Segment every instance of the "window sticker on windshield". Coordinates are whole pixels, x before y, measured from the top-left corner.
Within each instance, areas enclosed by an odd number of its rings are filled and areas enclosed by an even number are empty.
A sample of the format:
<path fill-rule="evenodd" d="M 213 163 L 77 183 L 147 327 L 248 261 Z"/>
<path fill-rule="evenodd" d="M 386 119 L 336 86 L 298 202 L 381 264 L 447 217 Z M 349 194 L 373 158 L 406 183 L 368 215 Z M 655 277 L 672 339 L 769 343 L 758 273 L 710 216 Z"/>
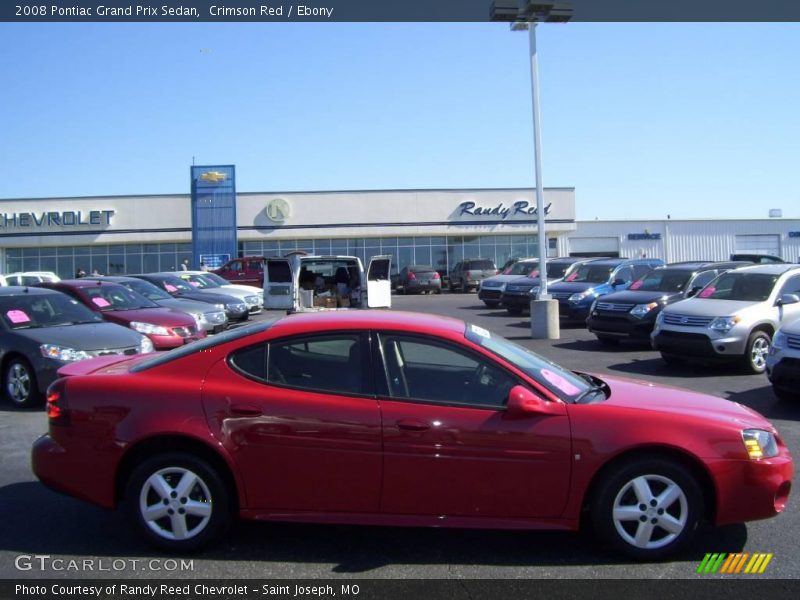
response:
<path fill-rule="evenodd" d="M 709 286 L 702 290 L 700 294 L 699 295 L 700 298 L 707 298 L 711 296 L 716 290 L 714 286 Z"/>
<path fill-rule="evenodd" d="M 539 277 L 539 270 L 534 270 L 530 272 L 528 276 L 530 278 L 535 278 Z"/>
<path fill-rule="evenodd" d="M 633 290 L 639 289 L 643 284 L 643 280 L 638 280 L 631 284 L 630 289 Z"/>
<path fill-rule="evenodd" d="M 541 375 L 550 383 L 561 391 L 570 396 L 576 395 L 581 391 L 578 387 L 571 383 L 562 376 L 548 369 L 541 369 Z"/>
<path fill-rule="evenodd" d="M 200 286 L 200 283 L 196 281 L 189 281 L 190 285 L 196 288 Z"/>
<path fill-rule="evenodd" d="M 18 324 L 30 322 L 30 318 L 24 311 L 20 310 L 10 310 L 5 314 L 12 324 Z"/>
<path fill-rule="evenodd" d="M 99 297 L 94 297 L 96 298 L 92 298 L 92 302 L 97 306 L 101 308 L 103 308 L 107 307 L 111 305 L 109 301 L 108 302 L 105 298 Z"/>
<path fill-rule="evenodd" d="M 470 328 L 473 333 L 486 339 L 490 339 L 491 335 L 489 331 L 481 327 L 477 326 L 473 324 L 474 325 L 470 325 Z"/>
<path fill-rule="evenodd" d="M 169 292 L 174 292 L 178 290 L 178 288 L 170 284 L 165 284 L 165 289 Z"/>
<path fill-rule="evenodd" d="M 578 274 L 576 270 L 575 272 L 572 273 L 565 278 L 565 281 L 572 281 L 576 279 Z"/>

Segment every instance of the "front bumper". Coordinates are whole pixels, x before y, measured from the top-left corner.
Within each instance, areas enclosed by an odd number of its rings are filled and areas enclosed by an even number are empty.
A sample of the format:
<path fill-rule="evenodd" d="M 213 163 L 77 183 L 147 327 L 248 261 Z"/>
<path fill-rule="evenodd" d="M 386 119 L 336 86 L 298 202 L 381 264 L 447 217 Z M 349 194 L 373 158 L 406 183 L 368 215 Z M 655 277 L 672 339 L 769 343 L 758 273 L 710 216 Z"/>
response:
<path fill-rule="evenodd" d="M 713 338 L 706 333 L 707 329 L 703 328 L 664 329 L 663 326 L 654 332 L 651 338 L 654 349 L 665 353 L 691 357 L 726 360 L 739 358 L 744 355 L 746 343 L 749 333 L 729 335 L 723 337 Z"/>
<path fill-rule="evenodd" d="M 789 452 L 784 447 L 779 456 L 769 459 L 754 460 L 746 459 L 706 459 L 706 463 L 713 477 L 716 490 L 716 506 L 714 524 L 721 525 L 770 518 L 780 513 L 786 505 L 791 488 L 793 462 Z"/>
<path fill-rule="evenodd" d="M 767 374 L 771 383 L 777 387 L 792 390 L 800 390 L 800 358 L 789 357 L 778 355 L 776 356 L 772 355 L 767 357 Z"/>
<path fill-rule="evenodd" d="M 488 302 L 500 302 L 503 294 L 500 288 L 481 288 L 478 293 L 478 298 L 483 301 Z"/>
<path fill-rule="evenodd" d="M 513 292 L 506 291 L 501 296 L 500 302 L 504 307 L 528 310 L 530 306 L 531 297 L 529 291 L 523 292 Z"/>
<path fill-rule="evenodd" d="M 587 327 L 592 333 L 619 336 L 627 336 L 641 339 L 645 339 L 649 338 L 654 326 L 654 317 L 639 319 L 635 318 L 628 313 L 618 314 L 620 313 L 612 314 L 604 313 L 596 310 L 587 317 Z"/>

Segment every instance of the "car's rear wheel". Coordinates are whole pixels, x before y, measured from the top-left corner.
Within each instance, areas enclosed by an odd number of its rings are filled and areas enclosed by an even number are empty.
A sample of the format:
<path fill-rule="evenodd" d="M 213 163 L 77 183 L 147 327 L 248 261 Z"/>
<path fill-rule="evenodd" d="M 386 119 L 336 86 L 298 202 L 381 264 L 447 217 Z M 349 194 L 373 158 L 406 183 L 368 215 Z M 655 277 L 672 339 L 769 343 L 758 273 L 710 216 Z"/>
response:
<path fill-rule="evenodd" d="M 198 550 L 219 537 L 227 531 L 232 519 L 230 494 L 218 471 L 205 461 L 187 453 L 170 453 L 152 457 L 141 463 L 133 472 L 128 482 L 125 497 L 126 508 L 137 530 L 152 544 L 162 549 L 181 552 Z"/>
<path fill-rule="evenodd" d="M 702 514 L 703 499 L 700 487 L 691 473 L 684 466 L 668 459 L 651 458 L 631 461 L 608 475 L 600 484 L 591 506 L 591 515 L 595 530 L 601 539 L 618 551 L 636 559 L 653 560 L 661 558 L 676 551 L 693 536 Z"/>
<path fill-rule="evenodd" d="M 683 358 L 673 355 L 669 354 L 661 353 L 661 358 L 667 365 L 672 366 L 681 366 L 685 364 L 685 360 Z"/>
<path fill-rule="evenodd" d="M 766 368 L 766 362 L 771 342 L 771 338 L 765 331 L 755 331 L 749 335 L 744 356 L 744 367 L 749 373 L 756 374 L 761 374 L 765 372 Z"/>
<path fill-rule="evenodd" d="M 6 364 L 3 380 L 3 387 L 7 400 L 14 406 L 18 408 L 27 408 L 38 404 L 41 400 L 41 393 L 39 391 L 35 373 L 26 359 L 22 358 L 14 358 Z"/>

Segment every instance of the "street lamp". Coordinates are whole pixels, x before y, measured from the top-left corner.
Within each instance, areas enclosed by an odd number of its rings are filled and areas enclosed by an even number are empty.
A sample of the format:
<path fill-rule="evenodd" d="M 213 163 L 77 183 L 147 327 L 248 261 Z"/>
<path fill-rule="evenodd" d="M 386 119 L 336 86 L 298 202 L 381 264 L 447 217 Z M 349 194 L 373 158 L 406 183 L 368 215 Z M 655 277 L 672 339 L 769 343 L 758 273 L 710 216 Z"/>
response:
<path fill-rule="evenodd" d="M 545 210 L 542 179 L 538 66 L 535 31 L 538 22 L 568 22 L 574 13 L 569 2 L 557 2 L 553 0 L 493 0 L 490 11 L 492 21 L 508 21 L 512 31 L 529 30 L 534 147 L 536 208 L 537 216 L 537 231 L 539 254 L 540 292 L 537 299 L 532 299 L 530 307 L 531 321 L 531 337 L 541 339 L 559 339 L 559 323 L 558 302 L 552 299 L 547 290 L 547 271 L 546 267 L 547 241 L 545 227 Z"/>

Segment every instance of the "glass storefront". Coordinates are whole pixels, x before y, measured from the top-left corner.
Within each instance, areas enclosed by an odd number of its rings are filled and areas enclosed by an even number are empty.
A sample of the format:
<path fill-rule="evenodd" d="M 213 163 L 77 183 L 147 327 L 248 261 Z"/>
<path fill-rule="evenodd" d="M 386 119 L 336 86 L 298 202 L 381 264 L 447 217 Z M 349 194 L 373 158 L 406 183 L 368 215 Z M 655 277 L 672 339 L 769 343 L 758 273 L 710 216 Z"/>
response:
<path fill-rule="evenodd" d="M 486 235 L 460 236 L 433 236 L 361 238 L 272 240 L 268 241 L 240 241 L 238 247 L 240 256 L 258 255 L 280 257 L 291 251 L 300 250 L 319 255 L 349 255 L 359 257 L 366 265 L 370 257 L 377 255 L 392 255 L 394 273 L 408 265 L 431 265 L 442 273 L 447 273 L 459 261 L 469 258 L 489 258 L 500 268 L 510 257 L 533 257 L 538 255 L 536 235 Z M 107 275 L 116 275 L 178 270 L 181 262 L 186 259 L 192 262 L 191 243 L 154 243 L 150 244 L 124 244 L 22 248 L 7 248 L 4 273 L 28 271 L 53 271 L 62 278 L 72 278 L 80 268 L 89 274 L 95 271 Z"/>

